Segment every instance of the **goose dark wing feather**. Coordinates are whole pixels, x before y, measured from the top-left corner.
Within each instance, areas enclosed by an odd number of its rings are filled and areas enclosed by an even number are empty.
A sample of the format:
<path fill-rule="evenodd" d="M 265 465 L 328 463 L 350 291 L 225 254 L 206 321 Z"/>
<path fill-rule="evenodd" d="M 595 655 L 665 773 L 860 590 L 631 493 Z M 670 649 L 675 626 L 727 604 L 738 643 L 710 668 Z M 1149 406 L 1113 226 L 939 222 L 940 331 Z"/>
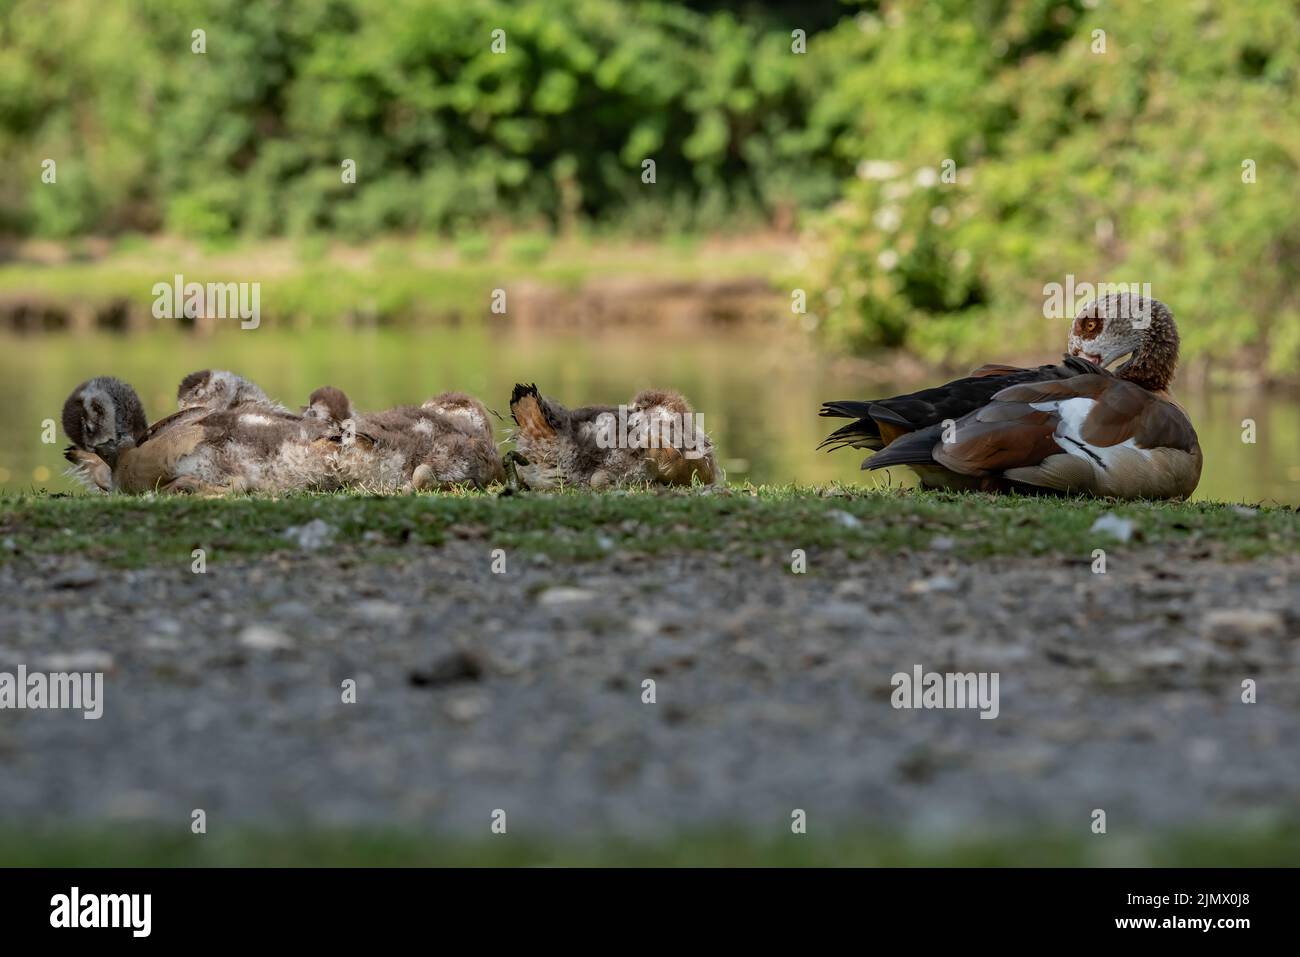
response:
<path fill-rule="evenodd" d="M 980 367 L 968 376 L 942 385 L 895 397 L 868 401 L 842 400 L 823 403 L 822 416 L 855 417 L 855 421 L 838 429 L 826 438 L 819 447 L 839 448 L 852 447 L 875 450 L 875 454 L 861 465 L 865 469 L 876 469 L 896 465 L 936 466 L 935 446 L 941 439 L 941 427 L 947 421 L 957 422 L 989 408 L 995 396 L 1036 383 L 1049 384 L 1094 374 L 1114 382 L 1114 377 L 1086 360 L 1066 355 L 1060 364 L 1025 368 L 993 364 Z M 988 414 L 1004 417 L 1013 415 L 1004 407 Z M 1026 397 L 1017 395 L 1017 401 L 1026 402 Z"/>
<path fill-rule="evenodd" d="M 872 470 L 897 465 L 917 465 L 934 464 L 933 452 L 936 445 L 941 441 L 943 427 L 939 424 L 901 436 L 881 451 L 877 452 L 863 462 L 861 468 L 865 470 Z"/>
<path fill-rule="evenodd" d="M 867 416 L 871 401 L 842 400 L 840 401 L 829 401 L 822 404 L 819 415 L 823 417 L 860 418 Z"/>
<path fill-rule="evenodd" d="M 885 423 L 894 426 L 894 431 L 914 431 L 940 423 L 946 419 L 957 419 L 988 403 L 997 392 L 1016 383 L 1054 378 L 1065 378 L 1096 369 L 1084 361 L 1067 357 L 1063 365 L 1046 365 L 1030 369 L 1008 366 L 983 366 L 971 375 L 945 384 L 894 397 L 872 400 L 836 400 L 823 403 L 819 415 L 858 419 L 853 425 L 842 427 L 824 441 L 823 446 L 855 437 L 862 439 L 882 438 L 880 424 Z M 864 440 L 863 447 L 872 447 Z"/>

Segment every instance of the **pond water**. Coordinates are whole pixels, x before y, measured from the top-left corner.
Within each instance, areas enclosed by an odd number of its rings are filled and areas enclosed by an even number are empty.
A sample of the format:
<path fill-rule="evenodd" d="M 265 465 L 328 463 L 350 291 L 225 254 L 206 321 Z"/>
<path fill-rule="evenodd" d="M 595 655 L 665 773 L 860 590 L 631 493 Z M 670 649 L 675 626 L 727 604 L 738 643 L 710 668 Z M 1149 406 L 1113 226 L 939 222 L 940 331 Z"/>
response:
<path fill-rule="evenodd" d="M 475 394 L 508 418 L 508 399 L 514 382 L 531 382 L 566 404 L 621 403 L 646 386 L 672 387 L 685 392 L 717 443 L 729 480 L 771 483 L 841 481 L 865 484 L 911 484 L 910 473 L 900 468 L 889 474 L 860 472 L 861 455 L 849 449 L 831 454 L 815 450 L 833 422 L 816 416 L 821 400 L 886 396 L 903 390 L 866 374 L 860 365 L 817 354 L 805 341 L 761 329 L 669 335 L 555 333 L 512 331 L 470 325 L 417 331 L 283 332 L 267 328 L 202 337 L 176 332 L 141 335 L 55 335 L 0 338 L 0 485 L 6 491 L 76 488 L 63 474 L 61 429 L 53 444 L 42 444 L 42 420 L 59 420 L 62 402 L 76 384 L 96 374 L 113 374 L 135 385 L 152 420 L 174 410 L 175 387 L 184 374 L 200 368 L 228 368 L 250 377 L 283 403 L 296 407 L 320 384 L 337 384 L 364 410 L 420 401 L 441 390 L 456 389 Z M 1198 429 L 1207 460 L 1196 498 L 1236 502 L 1300 504 L 1300 398 L 1254 392 L 1188 394 L 1175 390 Z M 1255 420 L 1255 443 L 1242 442 L 1244 419 Z"/>

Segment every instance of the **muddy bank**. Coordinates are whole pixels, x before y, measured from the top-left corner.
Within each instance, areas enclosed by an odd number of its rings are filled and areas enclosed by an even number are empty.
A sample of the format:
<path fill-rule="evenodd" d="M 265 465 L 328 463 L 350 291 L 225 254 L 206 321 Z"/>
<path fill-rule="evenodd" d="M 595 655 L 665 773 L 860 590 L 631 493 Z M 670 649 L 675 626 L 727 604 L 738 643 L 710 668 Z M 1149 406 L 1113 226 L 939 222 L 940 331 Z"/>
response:
<path fill-rule="evenodd" d="M 525 329 L 558 330 L 606 330 L 633 327 L 640 329 L 683 330 L 717 329 L 776 321 L 788 303 L 768 281 L 758 278 L 688 279 L 609 278 L 592 280 L 574 289 L 531 280 L 501 285 L 507 294 L 503 311 L 494 311 L 486 289 L 481 312 L 440 305 L 435 294 L 423 303 L 384 308 L 371 303 L 340 307 L 336 325 L 344 329 L 430 324 L 452 325 L 472 321 Z M 224 327 L 239 328 L 241 318 L 203 309 L 199 318 L 156 319 L 153 301 L 145 296 L 74 299 L 30 293 L 0 294 L 0 332 L 25 334 L 93 331 L 140 332 L 166 327 L 187 329 L 206 335 Z M 291 311 L 278 310 L 272 296 L 262 303 L 257 324 L 301 326 L 305 318 Z"/>

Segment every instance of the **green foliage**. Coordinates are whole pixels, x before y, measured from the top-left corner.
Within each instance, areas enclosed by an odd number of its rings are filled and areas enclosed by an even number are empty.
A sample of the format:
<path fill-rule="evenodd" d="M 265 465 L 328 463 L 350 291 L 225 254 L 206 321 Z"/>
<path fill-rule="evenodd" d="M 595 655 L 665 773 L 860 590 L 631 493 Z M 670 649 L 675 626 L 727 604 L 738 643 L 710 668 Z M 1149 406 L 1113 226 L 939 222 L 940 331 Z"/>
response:
<path fill-rule="evenodd" d="M 296 0 L 254 5 L 241 0 L 0 0 L 0 163 L 9 175 L 0 182 L 0 234 L 58 236 L 169 230 L 213 243 L 240 236 L 331 234 L 350 240 L 392 232 L 453 235 L 466 261 L 482 260 L 503 230 L 663 236 L 767 226 L 789 229 L 812 212 L 819 245 L 796 283 L 810 292 L 811 317 L 831 345 L 858 351 L 901 346 L 935 361 L 1054 349 L 1064 340 L 1064 324 L 1041 316 L 1046 283 L 1149 282 L 1180 318 L 1186 358 L 1236 358 L 1278 376 L 1300 370 L 1300 224 L 1295 201 L 1300 144 L 1300 13 L 1273 0 L 1155 4 L 1133 0 L 915 0 L 798 4 L 668 3 L 654 0 Z M 546 256 L 546 242 L 531 235 L 508 247 L 509 257 L 530 262 Z M 807 54 L 791 52 L 791 27 L 808 29 Z M 58 186 L 40 182 L 41 162 L 58 161 Z M 194 29 L 206 30 L 206 53 L 190 52 Z M 655 183 L 643 183 L 641 163 L 656 160 Z M 1243 161 L 1253 161 L 1258 182 L 1243 183 Z M 355 162 L 356 183 L 343 182 L 344 161 Z"/>
<path fill-rule="evenodd" d="M 654 204 L 661 215 L 637 217 L 646 228 L 680 230 L 759 220 L 792 203 L 826 200 L 850 167 L 826 155 L 802 128 L 815 94 L 785 29 L 722 12 L 698 12 L 666 3 L 611 0 L 290 0 L 272 5 L 237 0 L 146 0 L 106 5 L 97 0 L 10 0 L 1 4 L 0 155 L 6 169 L 36 171 L 9 181 L 0 194 L 0 231 L 60 236 L 154 226 L 201 238 L 335 231 L 354 238 L 390 231 L 463 231 L 494 221 L 567 227 L 579 219 L 614 222 L 627 210 Z M 60 163 L 58 190 L 39 183 L 39 163 L 48 156 Z M 191 52 L 192 30 L 206 30 L 206 53 Z M 656 160 L 656 183 L 641 182 L 641 162 Z M 343 182 L 343 161 L 356 163 L 356 183 Z M 503 31 L 504 49 L 493 50 L 494 31 Z"/>
<path fill-rule="evenodd" d="M 1252 354 L 1278 373 L 1300 369 L 1300 225 L 1294 204 L 1300 155 L 1300 19 L 1294 10 L 1263 0 L 1220 7 L 1208 4 L 954 3 L 891 3 L 887 15 L 820 37 L 809 57 L 849 65 L 817 107 L 857 121 L 835 148 L 864 160 L 845 198 L 818 226 L 823 245 L 803 283 L 814 293 L 810 308 L 830 342 L 857 350 L 903 345 L 931 359 L 968 359 L 1005 352 L 1009 344 L 1051 350 L 1065 343 L 1065 321 L 1043 319 L 1044 285 L 1055 281 L 1151 283 L 1151 294 L 1169 302 L 1181 324 L 1184 356 L 1212 359 Z M 1258 183 L 1243 183 L 1243 160 L 1255 160 Z M 940 176 L 945 159 L 956 164 L 955 183 Z M 1105 30 L 1105 52 L 1094 52 L 1098 30 Z"/>

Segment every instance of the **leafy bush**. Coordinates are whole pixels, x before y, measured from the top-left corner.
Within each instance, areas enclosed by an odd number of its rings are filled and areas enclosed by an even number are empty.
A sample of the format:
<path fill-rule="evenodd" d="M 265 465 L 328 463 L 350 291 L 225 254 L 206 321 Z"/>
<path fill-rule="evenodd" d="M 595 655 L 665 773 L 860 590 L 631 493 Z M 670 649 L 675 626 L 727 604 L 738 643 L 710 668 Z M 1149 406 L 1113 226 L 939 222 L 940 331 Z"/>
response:
<path fill-rule="evenodd" d="M 832 197 L 850 166 L 827 155 L 802 127 L 816 94 L 785 30 L 766 18 L 748 19 L 661 3 L 612 0 L 332 0 L 250 4 L 242 0 L 148 0 L 106 5 L 97 0 L 0 0 L 0 157 L 8 168 L 37 171 L 10 182 L 0 194 L 0 226 L 12 232 L 62 235 L 149 224 L 200 237 L 336 231 L 354 239 L 383 232 L 479 230 L 494 222 L 569 227 L 579 220 L 619 223 L 627 210 L 653 205 L 660 215 L 635 217 L 645 230 L 706 228 L 766 219 L 789 206 Z M 58 190 L 39 184 L 39 161 L 49 155 L 61 163 Z M 644 159 L 656 160 L 656 183 L 641 182 Z M 190 52 L 195 29 L 205 30 L 206 53 Z M 355 162 L 356 183 L 343 182 L 343 161 Z M 504 51 L 492 50 L 497 30 L 503 31 Z"/>
<path fill-rule="evenodd" d="M 830 342 L 857 350 L 903 345 L 932 359 L 974 359 L 1019 347 L 1052 350 L 1065 342 L 1064 322 L 1043 319 L 1044 285 L 1058 281 L 1151 283 L 1151 294 L 1168 302 L 1180 321 L 1185 355 L 1210 359 L 1252 354 L 1276 373 L 1300 370 L 1300 226 L 1295 201 L 1300 152 L 1300 16 L 1267 0 L 1247 0 L 1232 5 L 1109 3 L 1102 7 L 1042 2 L 970 4 L 955 2 L 892 4 L 884 18 L 871 16 L 819 38 L 810 58 L 852 65 L 817 104 L 820 109 L 859 117 L 836 148 L 863 159 L 845 197 L 817 226 L 820 247 L 803 282 L 813 295 L 810 309 Z M 1254 160 L 1257 183 L 1243 182 L 1246 160 Z M 953 162 L 951 183 L 942 175 L 945 159 Z"/>
<path fill-rule="evenodd" d="M 394 231 L 456 235 L 462 258 L 480 260 L 505 228 L 661 237 L 814 221 L 812 263 L 796 283 L 809 292 L 812 324 L 834 345 L 858 351 L 902 346 L 931 359 L 962 360 L 1009 350 L 1052 350 L 1064 340 L 1063 324 L 1041 317 L 1046 283 L 1146 282 L 1176 310 L 1188 357 L 1243 356 L 1276 374 L 1300 369 L 1300 221 L 1295 204 L 1300 138 L 1300 11 L 1272 0 L 1154 4 L 1133 0 L 907 0 L 746 3 L 734 14 L 719 0 L 677 4 L 644 0 L 291 0 L 266 5 L 233 0 L 0 0 L 0 165 L 0 234 L 62 236 L 171 230 L 213 243 L 244 235 L 368 237 Z M 516 260 L 546 256 L 545 241 L 527 236 L 506 250 Z M 791 28 L 809 30 L 807 54 L 791 52 Z M 44 159 L 58 161 L 57 186 L 40 182 Z M 206 30 L 206 54 L 191 53 L 193 30 Z M 643 160 L 655 159 L 655 183 L 642 182 Z M 493 30 L 504 31 L 505 51 L 492 52 Z M 1258 182 L 1243 182 L 1243 162 L 1253 162 Z M 344 161 L 355 163 L 356 183 L 343 182 Z"/>

